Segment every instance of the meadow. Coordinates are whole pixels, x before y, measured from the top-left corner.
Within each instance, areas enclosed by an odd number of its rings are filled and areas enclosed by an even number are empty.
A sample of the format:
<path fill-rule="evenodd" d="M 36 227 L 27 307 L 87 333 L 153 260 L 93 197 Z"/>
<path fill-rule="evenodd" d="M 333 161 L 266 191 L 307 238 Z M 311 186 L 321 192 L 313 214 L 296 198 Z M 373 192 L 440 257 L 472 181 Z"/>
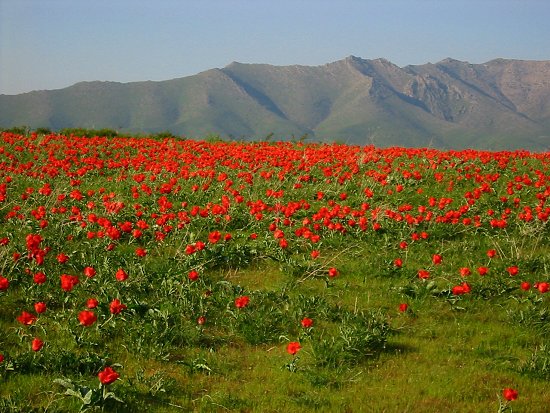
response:
<path fill-rule="evenodd" d="M 74 411 L 153 412 L 201 411 L 284 412 L 550 412 L 550 193 L 550 153 L 455 151 L 294 142 L 232 142 L 161 137 L 113 137 L 1 132 L 0 143 L 0 412 L 70 412 Z"/>

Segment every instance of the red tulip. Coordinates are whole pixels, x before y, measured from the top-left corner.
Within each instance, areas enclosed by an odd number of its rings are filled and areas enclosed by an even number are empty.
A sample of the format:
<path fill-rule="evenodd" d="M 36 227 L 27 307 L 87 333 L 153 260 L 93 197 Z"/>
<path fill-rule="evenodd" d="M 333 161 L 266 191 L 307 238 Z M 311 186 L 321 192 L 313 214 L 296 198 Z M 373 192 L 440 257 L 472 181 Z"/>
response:
<path fill-rule="evenodd" d="M 45 312 L 47 308 L 46 304 L 42 302 L 38 302 L 34 304 L 34 307 L 37 314 L 40 314 Z"/>
<path fill-rule="evenodd" d="M 95 313 L 91 311 L 84 310 L 79 313 L 78 318 L 81 325 L 86 326 L 90 326 L 96 322 L 97 321 L 97 317 Z"/>
<path fill-rule="evenodd" d="M 37 338 L 34 338 L 32 341 L 31 346 L 32 350 L 36 352 L 42 349 L 44 342 L 41 340 Z"/>
<path fill-rule="evenodd" d="M 122 269 L 120 269 L 122 268 L 118 269 L 115 275 L 116 279 L 119 281 L 124 281 L 128 278 L 128 274 Z"/>
<path fill-rule="evenodd" d="M 518 397 L 518 392 L 515 390 L 510 388 L 507 388 L 503 389 L 503 397 L 508 401 L 512 401 L 517 399 Z"/>
<path fill-rule="evenodd" d="M 7 278 L 0 276 L 0 290 L 7 290 L 9 286 L 9 280 Z"/>
<path fill-rule="evenodd" d="M 109 308 L 111 313 L 114 314 L 118 314 L 123 310 L 127 308 L 127 306 L 121 303 L 120 300 L 116 299 L 115 299 L 110 303 L 110 307 Z"/>
<path fill-rule="evenodd" d="M 286 350 L 289 354 L 294 355 L 301 349 L 301 346 L 299 342 L 291 342 L 287 345 L 287 349 Z"/>
<path fill-rule="evenodd" d="M 89 266 L 84 268 L 83 272 L 86 277 L 91 278 L 95 276 L 96 275 L 96 271 L 93 267 L 89 267 Z"/>
<path fill-rule="evenodd" d="M 242 308 L 246 307 L 249 303 L 250 302 L 250 298 L 247 296 L 241 296 L 236 298 L 234 303 L 237 308 Z"/>
<path fill-rule="evenodd" d="M 89 309 L 93 309 L 97 307 L 99 303 L 97 299 L 93 298 L 89 298 L 86 303 L 86 307 Z"/>
<path fill-rule="evenodd" d="M 37 320 L 37 317 L 33 314 L 29 313 L 25 311 L 22 311 L 21 315 L 18 317 L 17 318 L 17 319 L 21 324 L 26 325 L 30 325 Z"/>
<path fill-rule="evenodd" d="M 112 383 L 117 380 L 120 376 L 115 370 L 110 367 L 105 367 L 104 370 L 103 370 L 98 373 L 98 377 L 102 385 L 108 385 Z"/>

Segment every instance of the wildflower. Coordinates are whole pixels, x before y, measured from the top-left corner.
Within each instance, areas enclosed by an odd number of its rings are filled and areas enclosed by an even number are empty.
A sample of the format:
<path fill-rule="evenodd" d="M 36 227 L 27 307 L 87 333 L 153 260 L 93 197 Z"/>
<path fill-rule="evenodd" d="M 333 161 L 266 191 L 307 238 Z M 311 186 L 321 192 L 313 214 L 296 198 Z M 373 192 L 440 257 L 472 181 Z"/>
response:
<path fill-rule="evenodd" d="M 120 374 L 110 367 L 104 367 L 106 368 L 98 373 L 98 377 L 102 385 L 108 385 L 112 383 L 117 380 L 120 376 Z"/>
<path fill-rule="evenodd" d="M 541 283 L 537 283 L 536 287 L 539 291 L 541 293 L 545 293 L 549 291 L 550 289 L 550 284 L 547 282 L 539 282 Z"/>
<path fill-rule="evenodd" d="M 123 310 L 127 308 L 127 306 L 121 303 L 120 300 L 116 299 L 115 299 L 110 303 L 110 307 L 109 308 L 111 313 L 114 314 L 118 314 Z"/>
<path fill-rule="evenodd" d="M 0 290 L 7 290 L 7 289 L 9 286 L 9 280 L 7 278 L 0 276 Z"/>
<path fill-rule="evenodd" d="M 86 307 L 89 309 L 93 309 L 97 307 L 99 303 L 97 299 L 93 298 L 89 298 L 86 303 Z"/>
<path fill-rule="evenodd" d="M 116 279 L 119 281 L 124 281 L 128 278 L 128 274 L 122 269 L 118 269 L 115 275 Z"/>
<path fill-rule="evenodd" d="M 21 315 L 18 317 L 17 318 L 17 319 L 21 324 L 26 325 L 30 325 L 37 320 L 37 317 L 33 314 L 29 313 L 25 311 L 22 311 Z"/>
<path fill-rule="evenodd" d="M 64 291 L 69 292 L 79 283 L 79 280 L 77 276 L 67 275 L 68 274 L 64 274 L 60 276 L 61 283 L 61 287 Z"/>
<path fill-rule="evenodd" d="M 481 276 L 485 276 L 488 273 L 489 269 L 487 267 L 481 266 L 477 269 L 479 275 Z"/>
<path fill-rule="evenodd" d="M 34 338 L 32 341 L 31 346 L 32 350 L 36 352 L 41 350 L 44 344 L 45 343 L 41 340 L 37 338 Z"/>
<path fill-rule="evenodd" d="M 519 272 L 519 268 L 516 266 L 512 266 L 507 268 L 507 272 L 508 272 L 510 276 L 514 276 L 518 274 Z"/>
<path fill-rule="evenodd" d="M 427 279 L 431 276 L 430 275 L 429 271 L 423 269 L 418 271 L 418 278 L 423 279 Z"/>
<path fill-rule="evenodd" d="M 43 272 L 39 272 L 35 274 L 34 273 L 33 280 L 34 282 L 39 285 L 45 283 L 47 279 L 45 274 Z"/>
<path fill-rule="evenodd" d="M 503 389 L 503 397 L 508 401 L 512 401 L 517 399 L 518 397 L 518 392 L 515 390 L 510 388 L 507 388 Z"/>
<path fill-rule="evenodd" d="M 287 345 L 287 349 L 286 350 L 289 354 L 294 355 L 301 349 L 301 346 L 299 342 L 291 342 Z"/>
<path fill-rule="evenodd" d="M 34 304 L 34 307 L 37 314 L 40 314 L 45 312 L 47 308 L 46 304 L 43 302 L 38 302 Z"/>
<path fill-rule="evenodd" d="M 96 322 L 97 321 L 97 317 L 95 313 L 91 311 L 86 310 L 79 312 L 78 318 L 81 325 L 86 326 L 90 326 Z"/>
<path fill-rule="evenodd" d="M 249 303 L 250 302 L 250 298 L 247 296 L 241 296 L 236 298 L 234 303 L 237 308 L 242 308 L 246 307 Z"/>

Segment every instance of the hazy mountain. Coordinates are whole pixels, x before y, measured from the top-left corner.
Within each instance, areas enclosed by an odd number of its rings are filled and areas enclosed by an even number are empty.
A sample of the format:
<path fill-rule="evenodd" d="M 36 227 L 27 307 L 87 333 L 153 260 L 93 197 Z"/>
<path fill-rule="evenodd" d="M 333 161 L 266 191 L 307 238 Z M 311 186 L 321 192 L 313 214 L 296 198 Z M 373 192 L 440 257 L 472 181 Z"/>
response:
<path fill-rule="evenodd" d="M 169 130 L 175 134 L 197 137 L 212 133 L 243 139 L 249 138 L 260 139 L 272 133 L 277 140 L 308 133 L 309 139 L 386 146 L 431 146 L 445 148 L 460 148 L 469 147 L 495 149 L 518 148 L 545 150 L 550 147 L 550 61 L 493 60 L 484 64 L 475 64 L 449 59 L 436 63 L 401 68 L 384 59 L 366 60 L 351 56 L 345 59 L 321 66 L 280 66 L 233 63 L 222 69 L 213 69 L 191 76 L 167 81 L 122 83 L 108 82 L 83 82 L 64 89 L 32 92 L 18 95 L 0 95 L 0 126 L 5 127 L 24 125 L 57 129 L 68 127 L 105 128 L 137 132 L 155 132 Z"/>

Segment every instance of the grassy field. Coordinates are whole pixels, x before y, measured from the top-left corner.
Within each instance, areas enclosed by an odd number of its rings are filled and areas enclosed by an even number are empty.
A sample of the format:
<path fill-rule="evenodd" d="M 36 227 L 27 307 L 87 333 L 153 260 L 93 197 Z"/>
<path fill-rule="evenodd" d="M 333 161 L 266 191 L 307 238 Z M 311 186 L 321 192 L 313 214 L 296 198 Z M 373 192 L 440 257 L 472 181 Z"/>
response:
<path fill-rule="evenodd" d="M 290 412 L 318 411 L 367 412 L 546 412 L 550 410 L 550 233 L 549 228 L 550 154 L 515 152 L 443 152 L 432 149 L 378 148 L 334 144 L 207 142 L 169 138 L 115 138 L 32 134 L 24 135 L 3 132 L 0 141 L 0 412 L 68 412 L 72 411 L 161 412 L 195 411 Z"/>

